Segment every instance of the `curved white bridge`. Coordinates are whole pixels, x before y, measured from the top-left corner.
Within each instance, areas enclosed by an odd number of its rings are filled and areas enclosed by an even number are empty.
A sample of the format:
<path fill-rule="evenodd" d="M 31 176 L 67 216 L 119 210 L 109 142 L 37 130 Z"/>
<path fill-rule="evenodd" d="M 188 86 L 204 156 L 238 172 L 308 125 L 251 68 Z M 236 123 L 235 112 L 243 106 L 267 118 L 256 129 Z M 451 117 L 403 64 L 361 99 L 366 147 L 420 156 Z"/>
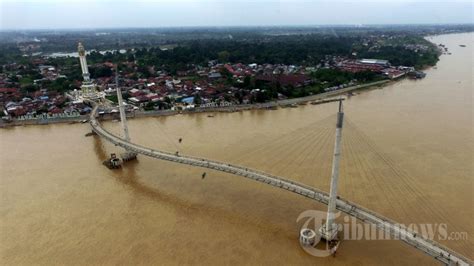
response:
<path fill-rule="evenodd" d="M 90 121 L 93 131 L 106 140 L 129 151 L 158 159 L 200 167 L 212 169 L 240 176 L 280 188 L 284 189 L 327 205 L 329 198 L 328 193 L 320 190 L 300 183 L 259 171 L 239 166 L 197 157 L 178 155 L 149 148 L 129 142 L 105 130 L 96 119 L 96 114 L 98 106 L 97 104 L 91 113 Z M 376 226 L 379 229 L 393 236 L 424 252 L 438 260 L 448 265 L 473 265 L 471 260 L 447 248 L 440 244 L 425 238 L 419 234 L 384 217 L 372 211 L 339 197 L 336 204 L 337 209 L 362 221 Z"/>

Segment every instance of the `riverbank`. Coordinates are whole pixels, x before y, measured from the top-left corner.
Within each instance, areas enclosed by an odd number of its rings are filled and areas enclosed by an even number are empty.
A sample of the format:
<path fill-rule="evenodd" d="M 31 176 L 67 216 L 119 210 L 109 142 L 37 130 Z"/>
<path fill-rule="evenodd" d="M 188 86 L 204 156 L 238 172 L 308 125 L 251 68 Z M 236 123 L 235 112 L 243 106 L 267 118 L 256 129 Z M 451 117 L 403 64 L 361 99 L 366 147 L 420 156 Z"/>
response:
<path fill-rule="evenodd" d="M 259 109 L 272 109 L 321 100 L 360 90 L 364 90 L 372 88 L 376 86 L 381 86 L 391 82 L 391 80 L 382 80 L 375 82 L 353 86 L 342 89 L 304 97 L 273 101 L 264 103 L 252 104 L 246 104 L 229 106 L 205 108 L 197 108 L 186 110 L 170 110 L 148 111 L 139 111 L 127 114 L 127 118 L 135 118 L 159 116 L 166 116 L 179 114 L 192 113 L 232 112 Z M 19 126 L 36 125 L 44 125 L 62 123 L 80 123 L 89 118 L 89 115 L 83 115 L 71 118 L 44 119 L 24 120 L 21 121 L 15 120 L 9 123 L 0 122 L 0 128 Z M 119 119 L 118 114 L 106 114 L 101 117 L 101 120 L 112 120 Z"/>

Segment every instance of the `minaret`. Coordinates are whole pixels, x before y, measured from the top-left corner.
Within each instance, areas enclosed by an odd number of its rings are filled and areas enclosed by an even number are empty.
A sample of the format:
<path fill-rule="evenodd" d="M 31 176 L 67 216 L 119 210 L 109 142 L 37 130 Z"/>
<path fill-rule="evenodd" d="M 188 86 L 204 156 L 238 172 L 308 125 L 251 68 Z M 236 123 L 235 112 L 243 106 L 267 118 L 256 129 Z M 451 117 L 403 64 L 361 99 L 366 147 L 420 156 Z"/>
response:
<path fill-rule="evenodd" d="M 344 114 L 342 106 L 342 98 L 339 102 L 339 110 L 337 114 L 336 132 L 333 159 L 332 172 L 329 197 L 327 217 L 326 222 L 320 229 L 321 237 L 329 241 L 336 239 L 337 238 L 338 226 L 334 223 L 336 211 L 337 192 L 339 173 L 339 167 L 341 152 L 341 146 L 342 134 L 343 120 Z"/>
<path fill-rule="evenodd" d="M 88 69 L 86 58 L 86 54 L 84 46 L 79 41 L 78 46 L 78 51 L 81 67 L 83 78 L 85 83 L 91 82 L 90 81 L 90 75 Z"/>
<path fill-rule="evenodd" d="M 91 81 L 86 59 L 86 52 L 82 43 L 78 43 L 78 51 L 83 78 L 83 82 L 81 88 L 81 95 L 82 99 L 87 100 L 98 100 L 104 97 L 104 95 L 98 92 L 97 89 L 96 84 L 95 84 Z"/>

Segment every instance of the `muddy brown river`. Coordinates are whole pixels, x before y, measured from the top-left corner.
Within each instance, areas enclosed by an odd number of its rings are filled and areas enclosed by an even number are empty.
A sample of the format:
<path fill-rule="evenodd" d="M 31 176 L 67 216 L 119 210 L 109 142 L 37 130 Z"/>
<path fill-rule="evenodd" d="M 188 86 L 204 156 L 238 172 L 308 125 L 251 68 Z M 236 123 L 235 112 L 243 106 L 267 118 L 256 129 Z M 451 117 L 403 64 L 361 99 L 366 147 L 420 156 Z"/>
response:
<path fill-rule="evenodd" d="M 111 152 L 121 153 L 120 149 L 95 137 L 84 137 L 90 130 L 89 124 L 57 124 L 45 126 L 31 126 L 0 129 L 1 164 L 0 199 L 0 259 L 2 265 L 54 265 L 141 264 L 316 265 L 353 265 L 407 264 L 430 265 L 436 263 L 434 259 L 397 240 L 343 240 L 335 257 L 314 257 L 304 252 L 299 245 L 298 234 L 301 225 L 295 221 L 304 210 L 325 210 L 325 206 L 285 191 L 239 177 L 139 156 L 137 161 L 128 164 L 120 170 L 108 170 L 101 163 Z M 430 37 L 431 42 L 446 44 L 452 55 L 442 55 L 437 67 L 426 70 L 427 78 L 420 80 L 403 80 L 382 88 L 359 92 L 344 102 L 346 121 L 343 131 L 342 159 L 339 192 L 341 196 L 404 224 L 446 224 L 448 232 L 466 233 L 464 239 L 439 241 L 450 248 L 472 259 L 473 235 L 473 97 L 473 33 Z M 233 113 L 197 114 L 135 119 L 128 121 L 132 141 L 155 148 L 239 164 L 276 174 L 328 191 L 334 136 L 336 104 L 308 105 L 295 108 L 246 111 Z M 104 126 L 118 133 L 120 123 L 106 122 Z"/>

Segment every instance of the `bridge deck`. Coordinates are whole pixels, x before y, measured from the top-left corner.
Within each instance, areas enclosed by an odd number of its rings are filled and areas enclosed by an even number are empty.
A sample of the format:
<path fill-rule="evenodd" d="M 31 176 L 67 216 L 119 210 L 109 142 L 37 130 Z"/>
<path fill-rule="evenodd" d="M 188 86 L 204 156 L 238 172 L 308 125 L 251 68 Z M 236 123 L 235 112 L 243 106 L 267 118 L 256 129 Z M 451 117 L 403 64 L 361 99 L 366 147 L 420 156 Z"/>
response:
<path fill-rule="evenodd" d="M 233 174 L 284 189 L 327 205 L 329 197 L 328 193 L 312 187 L 290 180 L 252 169 L 240 166 L 197 157 L 178 155 L 167 152 L 157 150 L 131 143 L 105 130 L 96 119 L 96 114 L 98 106 L 97 104 L 91 113 L 90 120 L 90 124 L 95 132 L 100 136 L 108 141 L 129 151 L 158 159 L 205 168 L 211 169 Z M 440 261 L 446 264 L 461 265 L 473 265 L 472 261 L 440 244 L 424 237 L 405 227 L 398 224 L 393 221 L 363 207 L 342 198 L 338 198 L 336 205 L 337 209 L 364 222 L 375 225 L 379 229 L 394 236 Z"/>

